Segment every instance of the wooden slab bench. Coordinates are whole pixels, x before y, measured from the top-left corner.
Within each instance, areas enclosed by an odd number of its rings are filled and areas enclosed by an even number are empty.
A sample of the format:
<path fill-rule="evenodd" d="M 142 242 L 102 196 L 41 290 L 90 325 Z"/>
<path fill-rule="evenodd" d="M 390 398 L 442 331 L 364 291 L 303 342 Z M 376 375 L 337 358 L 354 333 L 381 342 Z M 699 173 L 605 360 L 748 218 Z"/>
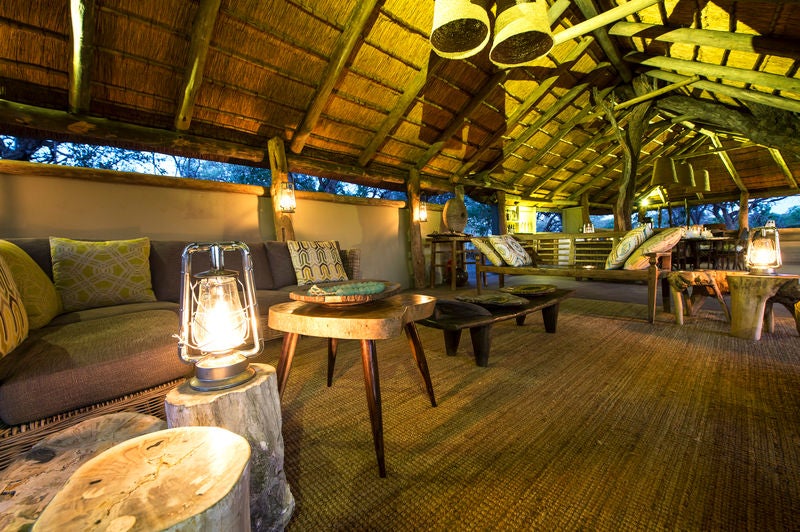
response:
<path fill-rule="evenodd" d="M 527 304 L 518 306 L 496 307 L 486 307 L 462 301 L 438 299 L 433 313 L 430 317 L 416 322 L 422 325 L 443 330 L 446 355 L 455 356 L 460 342 L 461 332 L 465 329 L 469 329 L 476 363 L 479 367 L 487 367 L 491 343 L 491 326 L 495 323 L 514 318 L 518 325 L 523 325 L 528 314 L 541 310 L 546 332 L 551 333 L 556 332 L 559 303 L 573 294 L 573 290 L 558 289 L 552 293 L 532 298 Z"/>
<path fill-rule="evenodd" d="M 476 264 L 477 294 L 481 293 L 486 273 L 495 273 L 499 275 L 499 287 L 504 287 L 504 275 L 527 275 L 572 277 L 576 279 L 591 279 L 630 282 L 646 282 L 648 287 L 648 322 L 654 323 L 656 310 L 657 288 L 658 280 L 662 281 L 662 304 L 665 312 L 670 312 L 670 289 L 665 276 L 671 271 L 671 253 L 648 253 L 649 267 L 642 270 L 604 269 L 600 267 L 548 265 L 515 267 L 511 266 L 495 266 L 487 262 L 485 256 L 476 251 Z"/>

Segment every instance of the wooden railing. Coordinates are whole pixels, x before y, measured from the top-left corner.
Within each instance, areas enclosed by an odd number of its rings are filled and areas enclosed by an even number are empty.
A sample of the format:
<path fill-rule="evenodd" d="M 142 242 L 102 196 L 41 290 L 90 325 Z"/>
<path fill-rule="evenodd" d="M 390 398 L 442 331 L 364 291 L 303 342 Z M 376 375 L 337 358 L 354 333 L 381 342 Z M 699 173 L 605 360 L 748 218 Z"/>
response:
<path fill-rule="evenodd" d="M 526 248 L 536 252 L 536 265 L 583 266 L 593 266 L 604 269 L 606 260 L 614 245 L 626 233 L 622 232 L 604 232 L 593 233 L 548 233 L 518 234 L 514 235 Z"/>

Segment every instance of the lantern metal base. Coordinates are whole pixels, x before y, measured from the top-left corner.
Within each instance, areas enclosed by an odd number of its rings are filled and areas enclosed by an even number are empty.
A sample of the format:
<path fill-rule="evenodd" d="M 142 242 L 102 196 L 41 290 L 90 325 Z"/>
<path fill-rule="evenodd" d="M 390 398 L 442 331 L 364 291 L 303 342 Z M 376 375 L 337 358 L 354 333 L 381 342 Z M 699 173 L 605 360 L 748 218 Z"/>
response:
<path fill-rule="evenodd" d="M 759 268 L 751 267 L 749 273 L 753 275 L 775 275 L 776 273 L 776 269 L 774 268 Z"/>
<path fill-rule="evenodd" d="M 195 375 L 189 381 L 190 387 L 196 390 L 203 391 L 216 391 L 235 387 L 245 383 L 255 376 L 255 369 L 249 366 L 249 360 L 245 359 L 237 363 L 229 366 L 217 367 L 207 367 L 195 366 Z"/>

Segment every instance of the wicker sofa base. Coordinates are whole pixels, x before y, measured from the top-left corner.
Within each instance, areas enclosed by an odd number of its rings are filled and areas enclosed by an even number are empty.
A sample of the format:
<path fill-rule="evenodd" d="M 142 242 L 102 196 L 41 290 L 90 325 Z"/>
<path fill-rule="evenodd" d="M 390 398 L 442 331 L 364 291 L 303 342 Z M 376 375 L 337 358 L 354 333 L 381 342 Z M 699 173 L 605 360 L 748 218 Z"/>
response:
<path fill-rule="evenodd" d="M 125 411 L 131 411 L 151 415 L 165 420 L 164 399 L 167 393 L 173 388 L 183 382 L 184 377 L 161 385 L 105 402 L 93 405 L 22 425 L 10 426 L 0 423 L 0 470 L 4 469 L 16 459 L 28 451 L 39 441 L 49 435 L 74 425 L 90 418 L 106 414 Z"/>

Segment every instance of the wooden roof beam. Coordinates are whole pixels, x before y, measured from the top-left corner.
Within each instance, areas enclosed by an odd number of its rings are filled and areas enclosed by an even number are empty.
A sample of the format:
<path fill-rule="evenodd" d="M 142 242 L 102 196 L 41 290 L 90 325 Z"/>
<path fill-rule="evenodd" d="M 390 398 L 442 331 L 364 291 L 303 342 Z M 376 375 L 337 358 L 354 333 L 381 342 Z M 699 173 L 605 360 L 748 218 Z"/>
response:
<path fill-rule="evenodd" d="M 582 40 L 570 52 L 562 64 L 558 65 L 553 74 L 540 82 L 538 86 L 513 112 L 507 119 L 505 128 L 499 130 L 482 144 L 478 150 L 455 171 L 456 180 L 463 178 L 477 161 L 482 154 L 502 139 L 505 134 L 516 126 L 522 118 L 530 112 L 534 106 L 550 89 L 568 69 L 568 65 L 578 60 L 594 40 L 591 36 Z"/>
<path fill-rule="evenodd" d="M 786 162 L 782 154 L 778 149 L 772 148 L 768 148 L 769 151 L 773 159 L 780 168 L 791 188 L 796 189 L 798 188 L 798 184 Z"/>
<path fill-rule="evenodd" d="M 91 74 L 94 51 L 95 22 L 96 18 L 96 0 L 70 0 L 70 31 L 71 53 L 69 68 L 69 108 L 71 113 L 80 114 L 88 113 L 91 96 Z"/>
<path fill-rule="evenodd" d="M 626 63 L 622 60 L 619 51 L 616 46 L 611 40 L 605 27 L 603 26 L 593 30 L 592 33 L 608 59 L 617 71 L 625 83 L 631 82 L 632 74 L 630 69 Z M 587 19 L 593 19 L 599 14 L 592 0 L 574 0 L 575 3 Z"/>
<path fill-rule="evenodd" d="M 197 93 L 202 83 L 206 58 L 211 38 L 222 0 L 201 0 L 194 19 L 189 54 L 189 60 L 185 71 L 181 89 L 182 98 L 180 102 L 174 125 L 175 129 L 179 131 L 188 130 L 190 126 Z"/>
<path fill-rule="evenodd" d="M 732 160 L 726 151 L 719 151 L 718 154 L 728 172 L 740 191 L 747 192 L 747 188 L 742 181 L 736 170 Z M 710 131 L 701 128 L 701 132 L 710 138 L 713 146 L 718 149 L 723 147 L 721 142 L 716 134 Z"/>
<path fill-rule="evenodd" d="M 585 21 L 553 35 L 554 46 L 608 25 L 636 12 L 660 2 L 662 0 L 630 0 L 630 1 L 592 17 Z"/>
<path fill-rule="evenodd" d="M 302 122 L 295 131 L 291 143 L 291 151 L 297 154 L 301 152 L 318 121 L 334 87 L 344 72 L 346 64 L 376 8 L 384 0 L 362 0 L 358 2 L 346 24 L 346 28 L 338 40 L 336 47 L 326 68 L 315 95 Z"/>
<path fill-rule="evenodd" d="M 770 87 L 776 90 L 800 93 L 800 79 L 791 78 L 780 75 L 701 62 L 685 60 L 662 56 L 651 56 L 638 52 L 632 52 L 623 57 L 628 62 L 661 69 L 672 70 L 697 74 L 710 78 L 717 78 Z"/>
<path fill-rule="evenodd" d="M 613 25 L 609 30 L 609 34 L 622 37 L 649 39 L 662 42 L 689 44 L 696 46 L 703 46 L 761 54 L 800 59 L 800 41 L 786 38 L 775 38 L 749 34 L 743 34 L 724 31 L 692 28 L 672 27 L 641 23 L 620 21 Z"/>
<path fill-rule="evenodd" d="M 693 83 L 693 87 L 715 93 L 720 94 L 740 100 L 747 101 L 794 112 L 800 112 L 800 102 L 777 96 L 757 91 L 739 88 L 714 82 L 701 80 Z M 692 79 L 686 76 L 662 70 L 649 70 L 643 73 L 650 77 L 670 82 L 679 82 L 683 80 Z"/>
<path fill-rule="evenodd" d="M 557 166 L 548 171 L 541 179 L 543 183 L 547 183 L 555 175 L 566 168 L 569 164 L 573 162 L 585 152 L 595 145 L 600 145 L 616 138 L 615 134 L 608 135 L 611 128 L 610 124 L 603 129 L 599 131 L 585 143 L 570 154 L 564 157 L 564 160 Z M 574 173 L 565 180 L 548 194 L 546 198 L 550 199 L 579 177 L 580 173 Z M 619 147 L 612 143 L 599 153 L 596 151 L 597 156 L 593 158 L 591 162 L 585 165 L 586 168 L 606 156 Z M 526 190 L 525 195 L 530 196 L 539 189 L 532 186 Z"/>

